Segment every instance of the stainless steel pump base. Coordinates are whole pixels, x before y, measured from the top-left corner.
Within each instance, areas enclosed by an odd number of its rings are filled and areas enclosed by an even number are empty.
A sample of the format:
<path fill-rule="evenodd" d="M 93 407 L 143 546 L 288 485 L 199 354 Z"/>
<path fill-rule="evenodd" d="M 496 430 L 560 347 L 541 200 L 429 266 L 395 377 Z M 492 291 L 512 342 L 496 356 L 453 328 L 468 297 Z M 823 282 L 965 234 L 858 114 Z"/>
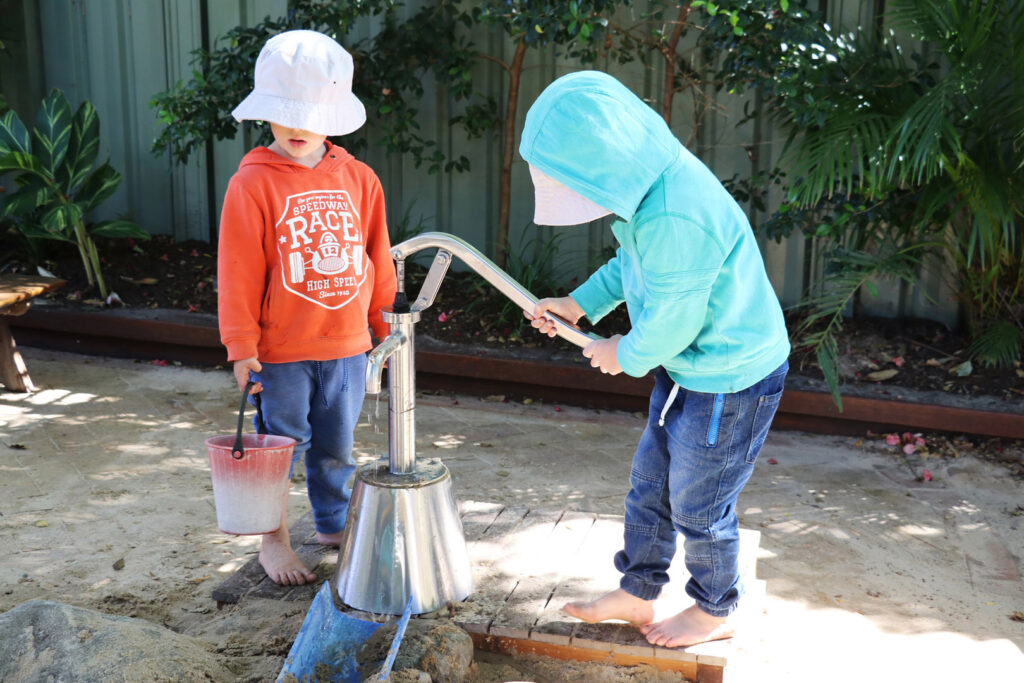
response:
<path fill-rule="evenodd" d="M 390 471 L 388 457 L 359 467 L 354 484 L 334 582 L 337 600 L 353 608 L 377 614 L 402 614 L 411 599 L 411 613 L 419 614 L 435 611 L 450 602 L 462 601 L 472 592 L 473 582 L 467 548 L 448 469 L 440 460 L 417 461 L 413 473 L 395 474 Z"/>

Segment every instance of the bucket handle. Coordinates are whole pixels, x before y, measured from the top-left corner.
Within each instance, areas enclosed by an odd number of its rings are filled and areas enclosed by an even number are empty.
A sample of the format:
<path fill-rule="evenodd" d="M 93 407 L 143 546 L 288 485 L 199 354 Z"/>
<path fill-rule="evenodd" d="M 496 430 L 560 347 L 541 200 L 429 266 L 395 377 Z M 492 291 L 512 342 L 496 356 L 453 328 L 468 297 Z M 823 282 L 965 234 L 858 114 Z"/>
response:
<path fill-rule="evenodd" d="M 247 399 L 251 390 L 255 383 L 249 380 L 244 388 L 240 405 L 237 424 L 236 439 L 232 451 L 232 459 L 241 460 L 244 456 L 244 450 L 242 436 L 244 417 L 244 412 L 246 407 Z M 257 413 L 257 430 L 259 434 L 265 434 L 266 430 L 261 407 L 261 398 L 258 392 L 253 397 Z"/>

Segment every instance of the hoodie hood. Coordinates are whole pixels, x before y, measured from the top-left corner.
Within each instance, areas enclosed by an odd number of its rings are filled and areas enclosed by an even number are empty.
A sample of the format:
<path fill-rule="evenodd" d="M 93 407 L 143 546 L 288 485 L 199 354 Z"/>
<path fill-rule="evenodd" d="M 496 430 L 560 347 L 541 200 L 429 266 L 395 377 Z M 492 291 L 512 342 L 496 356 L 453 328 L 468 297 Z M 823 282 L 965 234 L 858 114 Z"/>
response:
<path fill-rule="evenodd" d="M 544 90 L 528 111 L 521 139 L 520 154 L 528 163 L 596 204 L 613 212 L 626 221 L 631 220 L 641 202 L 661 174 L 679 158 L 682 147 L 662 118 L 649 106 L 613 77 L 598 71 L 580 71 L 558 78 Z M 622 173 L 623 168 L 629 168 L 631 173 Z"/>

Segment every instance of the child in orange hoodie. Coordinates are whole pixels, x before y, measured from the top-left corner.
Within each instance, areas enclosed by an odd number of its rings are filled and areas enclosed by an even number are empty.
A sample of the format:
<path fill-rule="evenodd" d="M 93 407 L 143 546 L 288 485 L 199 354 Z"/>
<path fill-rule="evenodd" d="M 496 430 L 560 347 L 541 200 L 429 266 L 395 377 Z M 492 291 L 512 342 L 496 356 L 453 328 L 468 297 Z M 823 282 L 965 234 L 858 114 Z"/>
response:
<path fill-rule="evenodd" d="M 345 523 L 350 495 L 348 483 L 357 465 L 352 455 L 353 431 L 363 406 L 366 353 L 372 346 L 370 327 L 378 339 L 389 331 L 380 314 L 380 308 L 393 302 L 397 283 L 386 224 L 384 196 L 375 172 L 325 137 L 353 132 L 365 123 L 365 109 L 351 91 L 353 68 L 351 56 L 332 38 L 314 31 L 297 30 L 281 33 L 268 40 L 255 63 L 255 88 L 232 113 L 237 120 L 261 120 L 269 123 L 275 142 L 247 153 L 228 185 L 221 216 L 218 253 L 219 330 L 240 389 L 254 380 L 253 393 L 260 392 L 266 431 L 296 439 L 295 459 L 304 453 L 308 488 L 319 543 L 338 546 Z M 286 504 L 279 531 L 263 536 L 259 559 L 268 576 L 278 584 L 299 585 L 316 578 L 290 548 Z"/>

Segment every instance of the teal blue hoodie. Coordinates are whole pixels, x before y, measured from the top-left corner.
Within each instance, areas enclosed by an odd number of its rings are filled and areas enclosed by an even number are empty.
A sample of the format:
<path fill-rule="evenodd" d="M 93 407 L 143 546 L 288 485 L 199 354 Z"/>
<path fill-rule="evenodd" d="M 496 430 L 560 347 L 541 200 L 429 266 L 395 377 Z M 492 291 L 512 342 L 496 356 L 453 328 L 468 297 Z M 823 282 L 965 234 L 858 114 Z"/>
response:
<path fill-rule="evenodd" d="M 611 226 L 619 245 L 616 255 L 570 294 L 594 323 L 625 300 L 632 327 L 618 344 L 617 359 L 624 372 L 637 378 L 662 365 L 683 389 L 720 394 L 742 390 L 763 379 L 787 359 L 790 348 L 782 310 L 765 272 L 763 260 L 744 212 L 708 168 L 677 140 L 661 117 L 617 80 L 601 72 L 585 71 L 563 76 L 547 87 L 528 111 L 520 147 L 521 156 L 531 165 L 622 219 Z"/>

